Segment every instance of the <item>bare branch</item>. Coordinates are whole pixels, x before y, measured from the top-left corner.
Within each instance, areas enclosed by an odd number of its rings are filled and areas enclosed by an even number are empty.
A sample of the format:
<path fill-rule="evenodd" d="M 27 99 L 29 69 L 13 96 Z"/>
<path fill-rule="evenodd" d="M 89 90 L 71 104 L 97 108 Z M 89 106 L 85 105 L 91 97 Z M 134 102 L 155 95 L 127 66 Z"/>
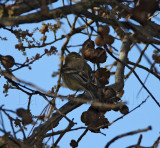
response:
<path fill-rule="evenodd" d="M 151 126 L 149 126 L 146 128 L 137 130 L 126 133 L 125 133 L 121 135 L 117 136 L 110 141 L 109 141 L 105 147 L 105 148 L 109 148 L 110 145 L 117 140 L 123 137 L 133 135 L 139 133 L 148 131 L 152 129 Z"/>
<path fill-rule="evenodd" d="M 123 40 L 123 44 L 122 44 L 119 56 L 119 60 L 122 62 L 118 62 L 117 65 L 115 76 L 115 84 L 110 85 L 110 87 L 112 87 L 115 91 L 119 91 L 123 89 L 124 85 L 124 76 L 125 64 L 127 64 L 128 58 L 127 60 L 128 54 L 128 53 L 130 49 L 131 42 L 128 36 L 126 35 Z"/>

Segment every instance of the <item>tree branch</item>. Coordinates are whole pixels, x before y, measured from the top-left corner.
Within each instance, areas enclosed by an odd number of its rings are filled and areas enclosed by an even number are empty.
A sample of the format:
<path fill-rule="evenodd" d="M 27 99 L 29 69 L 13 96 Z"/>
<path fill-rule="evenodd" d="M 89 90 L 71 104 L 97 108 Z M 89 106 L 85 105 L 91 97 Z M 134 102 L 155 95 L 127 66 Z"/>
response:
<path fill-rule="evenodd" d="M 119 135 L 114 138 L 110 141 L 109 141 L 105 147 L 106 148 L 108 148 L 112 143 L 120 138 L 127 136 L 133 135 L 141 132 L 145 132 L 152 129 L 151 126 L 148 126 L 147 128 L 134 131 L 133 131 L 126 133 L 125 133 L 121 135 Z"/>
<path fill-rule="evenodd" d="M 102 1 L 95 0 L 91 0 L 93 1 L 82 2 L 76 3 L 78 4 L 68 6 L 60 7 L 56 9 L 48 11 L 49 12 L 45 14 L 45 16 L 39 13 L 41 12 L 37 11 L 37 12 L 31 14 L 19 16 L 12 16 L 11 18 L 7 17 L 4 17 L 0 19 L 0 25 L 3 26 L 12 26 L 20 24 L 30 23 L 34 23 L 46 20 L 54 19 L 58 18 L 62 18 L 66 16 L 67 15 L 72 14 L 81 15 L 85 15 L 91 19 L 93 18 L 94 20 L 95 16 L 95 15 L 93 15 L 87 11 L 87 9 L 95 7 L 97 7 L 102 4 L 109 4 L 114 3 L 109 1 L 111 0 L 100 0 Z M 101 17 L 96 16 L 98 19 L 102 19 L 102 20 L 106 21 L 109 20 Z"/>
<path fill-rule="evenodd" d="M 128 36 L 126 35 L 123 40 L 123 41 L 120 52 L 119 56 L 119 60 L 121 60 L 116 62 L 118 62 L 117 65 L 115 76 L 115 84 L 110 85 L 110 87 L 112 87 L 115 91 L 119 91 L 123 89 L 124 85 L 124 75 L 125 65 L 127 64 L 128 58 L 127 60 L 129 50 L 130 50 L 131 41 L 130 41 Z"/>

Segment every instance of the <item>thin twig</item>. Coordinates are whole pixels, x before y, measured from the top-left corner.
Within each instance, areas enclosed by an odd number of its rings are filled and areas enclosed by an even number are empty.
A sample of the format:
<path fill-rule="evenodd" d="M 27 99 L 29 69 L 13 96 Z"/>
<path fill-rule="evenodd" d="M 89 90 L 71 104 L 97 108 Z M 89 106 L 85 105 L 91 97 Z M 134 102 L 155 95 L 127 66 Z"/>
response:
<path fill-rule="evenodd" d="M 133 135 L 138 133 L 145 132 L 152 129 L 151 126 L 149 126 L 146 128 L 137 130 L 125 133 L 117 136 L 108 142 L 106 146 L 105 147 L 105 148 L 109 148 L 110 145 L 117 140 L 126 136 L 128 136 Z"/>
<path fill-rule="evenodd" d="M 159 75 L 152 70 L 147 68 L 148 67 L 146 67 L 142 65 L 137 64 L 136 67 L 137 66 L 139 68 L 141 68 L 152 74 L 157 78 L 160 80 L 160 75 Z M 129 61 L 128 60 L 128 64 L 133 65 L 135 65 L 136 64 L 136 63 Z"/>
<path fill-rule="evenodd" d="M 143 83 L 141 79 L 139 77 L 137 73 L 133 70 L 133 72 L 136 77 L 141 84 L 151 97 L 158 106 L 159 108 L 160 106 L 160 104 L 153 95 Z M 121 61 L 116 57 L 108 50 L 106 48 L 107 51 L 113 58 L 122 63 L 122 61 Z M 128 65 L 124 63 L 123 63 L 125 66 L 131 70 L 132 68 Z"/>
<path fill-rule="evenodd" d="M 149 45 L 150 44 L 146 44 L 146 45 L 142 52 L 141 53 L 141 54 L 137 61 L 132 69 L 125 77 L 126 78 L 128 78 L 131 74 L 133 71 L 134 69 L 135 71 L 135 69 L 140 62 L 144 53 L 148 47 Z"/>

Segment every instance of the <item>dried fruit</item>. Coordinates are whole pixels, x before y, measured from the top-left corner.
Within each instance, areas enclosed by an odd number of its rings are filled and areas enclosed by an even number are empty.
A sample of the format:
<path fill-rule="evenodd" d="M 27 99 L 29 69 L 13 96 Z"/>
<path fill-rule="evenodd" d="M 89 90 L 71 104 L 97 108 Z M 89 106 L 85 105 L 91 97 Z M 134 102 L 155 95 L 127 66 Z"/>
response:
<path fill-rule="evenodd" d="M 107 57 L 105 50 L 105 49 L 99 47 L 95 49 L 94 50 L 94 46 L 95 46 L 93 41 L 92 40 L 89 40 L 85 41 L 84 45 L 83 43 L 82 53 L 85 59 L 91 61 L 93 63 L 104 63 L 106 61 Z"/>
<path fill-rule="evenodd" d="M 20 108 L 16 110 L 16 114 L 20 117 L 22 117 L 27 110 L 23 109 L 24 108 Z"/>
<path fill-rule="evenodd" d="M 114 40 L 114 37 L 110 35 L 108 35 L 104 37 L 104 39 L 105 43 L 110 45 L 113 44 Z"/>
<path fill-rule="evenodd" d="M 87 49 L 82 49 L 82 53 L 85 59 L 90 61 L 91 60 L 95 58 L 95 49 L 89 48 Z"/>
<path fill-rule="evenodd" d="M 112 45 L 114 41 L 114 37 L 110 35 L 106 35 L 104 36 L 100 36 L 96 37 L 95 42 L 96 45 L 99 46 L 103 46 L 107 44 L 111 45 L 111 43 Z"/>
<path fill-rule="evenodd" d="M 72 139 L 70 143 L 70 146 L 73 148 L 78 147 L 78 143 L 74 140 Z"/>
<path fill-rule="evenodd" d="M 98 28 L 98 32 L 101 36 L 105 36 L 108 35 L 108 34 L 110 30 L 108 25 L 100 25 Z"/>
<path fill-rule="evenodd" d="M 120 108 L 120 112 L 125 115 L 129 113 L 129 110 L 127 106 L 125 105 L 124 105 Z"/>
<path fill-rule="evenodd" d="M 81 117 L 81 121 L 86 124 L 88 124 L 88 112 L 86 111 L 82 113 Z"/>
<path fill-rule="evenodd" d="M 9 55 L 5 56 L 2 56 L 0 57 L 2 65 L 6 68 L 10 68 L 14 66 L 15 61 L 13 57 Z"/>
<path fill-rule="evenodd" d="M 32 121 L 32 115 L 29 110 L 26 110 L 22 108 L 20 108 L 16 110 L 16 114 L 23 119 L 22 120 L 23 125 L 26 125 L 32 123 L 33 119 Z"/>
<path fill-rule="evenodd" d="M 83 112 L 83 113 L 81 117 L 82 122 L 84 122 L 87 127 L 88 125 L 88 130 L 89 128 L 91 132 L 98 133 L 100 132 L 100 129 L 101 127 L 100 126 L 102 126 L 102 128 L 107 128 L 108 128 L 108 124 L 109 122 L 107 118 L 105 118 L 104 113 L 105 112 L 100 112 L 96 109 L 92 107 L 94 106 L 91 106 L 87 111 Z M 97 127 L 99 127 L 100 127 L 98 130 Z"/>
<path fill-rule="evenodd" d="M 94 49 L 95 46 L 94 41 L 93 41 L 90 39 L 86 40 L 83 44 L 82 49 L 88 49 L 89 48 Z"/>
<path fill-rule="evenodd" d="M 100 36 L 97 36 L 95 40 L 95 44 L 98 46 L 102 46 L 106 45 L 106 43 L 104 37 Z"/>
<path fill-rule="evenodd" d="M 103 87 L 110 82 L 108 80 L 110 76 L 110 72 L 105 68 L 100 68 L 95 71 L 95 76 L 98 81 L 98 85 L 99 87 Z"/>
<path fill-rule="evenodd" d="M 105 49 L 101 48 L 102 47 L 97 47 L 95 51 L 96 55 L 96 62 L 94 63 L 102 63 L 106 62 L 107 56 Z"/>
<path fill-rule="evenodd" d="M 116 96 L 116 92 L 110 87 L 107 86 L 103 88 L 103 92 L 104 98 L 107 102 L 107 99 L 112 98 Z"/>
<path fill-rule="evenodd" d="M 102 126 L 102 129 L 107 128 L 108 128 L 108 126 L 109 122 L 107 118 L 105 118 L 104 114 L 102 117 L 101 115 L 98 121 L 98 127 L 101 126 Z"/>

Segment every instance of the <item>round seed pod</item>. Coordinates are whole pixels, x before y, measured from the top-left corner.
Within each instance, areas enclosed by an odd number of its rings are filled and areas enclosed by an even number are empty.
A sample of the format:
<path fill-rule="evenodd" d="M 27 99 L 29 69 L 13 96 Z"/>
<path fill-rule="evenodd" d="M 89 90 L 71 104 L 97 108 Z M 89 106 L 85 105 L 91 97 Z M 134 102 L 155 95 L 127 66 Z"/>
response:
<path fill-rule="evenodd" d="M 98 28 L 98 33 L 102 36 L 108 35 L 109 31 L 110 31 L 110 29 L 108 25 L 100 25 Z"/>
<path fill-rule="evenodd" d="M 99 87 L 103 87 L 110 82 L 108 80 L 110 76 L 110 72 L 105 68 L 100 68 L 95 71 L 95 76 L 98 81 L 98 85 Z"/>
<path fill-rule="evenodd" d="M 105 49 L 101 48 L 102 47 L 97 47 L 95 51 L 96 55 L 96 63 L 102 63 L 106 62 L 107 56 Z"/>
<path fill-rule="evenodd" d="M 85 59 L 88 60 L 93 63 L 104 63 L 106 61 L 107 57 L 105 49 L 99 47 L 95 49 L 90 47 L 86 48 L 84 48 L 82 49 L 82 53 Z"/>
<path fill-rule="evenodd" d="M 22 120 L 23 125 L 26 125 L 32 123 L 33 119 L 32 121 L 32 113 L 31 115 L 30 111 L 27 110 L 22 108 L 20 108 L 16 110 L 16 114 L 23 119 Z"/>
<path fill-rule="evenodd" d="M 32 121 L 32 114 L 29 112 L 27 112 L 22 118 L 22 124 L 25 125 L 32 123 L 33 119 Z"/>
<path fill-rule="evenodd" d="M 70 143 L 70 146 L 73 148 L 79 147 L 78 146 L 78 142 L 76 142 L 76 141 L 72 139 Z"/>
<path fill-rule="evenodd" d="M 86 111 L 82 113 L 81 117 L 81 121 L 86 124 L 88 124 L 88 112 Z"/>
<path fill-rule="evenodd" d="M 1 56 L 1 61 L 2 65 L 6 68 L 10 68 L 14 66 L 15 61 L 13 57 L 9 55 L 5 56 Z"/>
<path fill-rule="evenodd" d="M 114 40 L 114 37 L 110 35 L 108 35 L 104 37 L 105 44 L 109 44 L 109 45 L 113 44 Z"/>
<path fill-rule="evenodd" d="M 100 36 L 97 36 L 95 40 L 95 44 L 98 46 L 102 46 L 106 45 L 106 41 L 105 41 L 104 37 Z"/>
<path fill-rule="evenodd" d="M 22 108 L 20 108 L 16 110 L 16 114 L 20 117 L 24 116 L 24 114 L 28 111 Z"/>
<path fill-rule="evenodd" d="M 85 59 L 91 61 L 89 60 L 94 59 L 95 53 L 95 49 L 89 48 L 87 49 L 82 49 L 82 53 Z"/>
<path fill-rule="evenodd" d="M 125 115 L 126 114 L 130 113 L 129 112 L 129 110 L 127 106 L 125 105 L 124 105 L 120 108 L 120 112 Z"/>
<path fill-rule="evenodd" d="M 85 49 L 92 48 L 96 47 L 95 46 L 94 40 L 93 42 L 91 39 L 86 40 L 83 44 L 82 47 L 83 51 Z"/>

